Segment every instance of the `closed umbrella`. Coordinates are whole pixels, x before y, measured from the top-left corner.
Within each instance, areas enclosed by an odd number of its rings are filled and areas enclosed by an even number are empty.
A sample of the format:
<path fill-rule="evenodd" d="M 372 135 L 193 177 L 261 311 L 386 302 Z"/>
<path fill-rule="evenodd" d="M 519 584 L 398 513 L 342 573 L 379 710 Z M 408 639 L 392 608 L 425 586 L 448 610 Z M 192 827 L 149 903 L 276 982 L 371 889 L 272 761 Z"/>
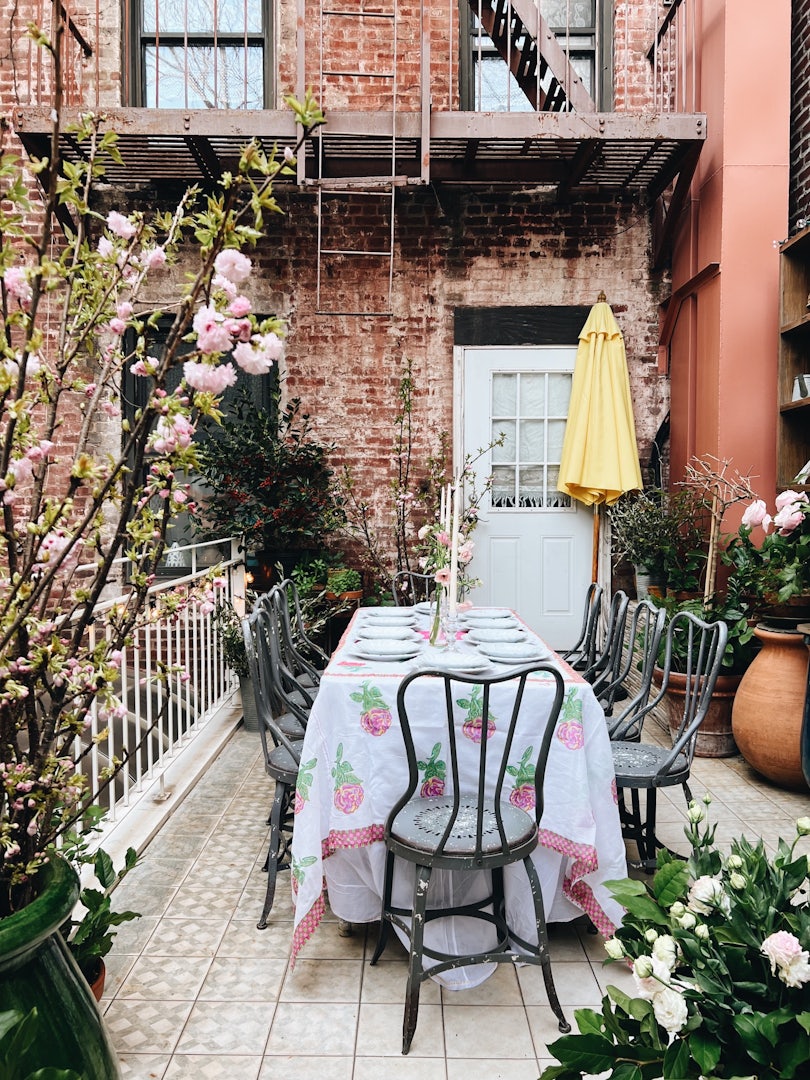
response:
<path fill-rule="evenodd" d="M 611 505 L 625 492 L 642 488 L 628 373 L 623 336 L 603 293 L 601 293 L 580 334 L 560 466 L 558 489 L 587 505 L 594 505 L 594 564 L 598 542 L 598 505 Z"/>

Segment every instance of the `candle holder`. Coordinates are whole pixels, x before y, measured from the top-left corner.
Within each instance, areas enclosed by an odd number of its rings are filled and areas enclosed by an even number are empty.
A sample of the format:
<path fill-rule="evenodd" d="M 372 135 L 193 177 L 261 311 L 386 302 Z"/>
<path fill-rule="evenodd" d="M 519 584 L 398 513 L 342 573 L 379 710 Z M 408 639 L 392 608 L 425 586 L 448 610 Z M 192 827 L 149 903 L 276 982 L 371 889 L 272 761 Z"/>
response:
<path fill-rule="evenodd" d="M 447 650 L 455 652 L 459 651 L 458 637 L 457 636 L 460 629 L 460 622 L 457 614 L 451 615 L 449 611 L 449 605 L 445 599 L 442 606 L 441 621 L 442 629 L 445 639 Z"/>

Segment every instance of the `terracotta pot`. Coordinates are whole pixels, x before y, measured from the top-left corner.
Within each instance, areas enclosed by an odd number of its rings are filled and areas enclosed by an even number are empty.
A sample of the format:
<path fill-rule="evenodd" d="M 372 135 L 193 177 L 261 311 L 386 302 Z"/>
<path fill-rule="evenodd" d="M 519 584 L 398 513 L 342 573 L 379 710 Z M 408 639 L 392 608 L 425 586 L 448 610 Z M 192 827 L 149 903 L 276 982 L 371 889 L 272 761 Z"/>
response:
<path fill-rule="evenodd" d="M 742 680 L 733 708 L 733 733 L 741 754 L 753 768 L 782 787 L 805 791 L 808 786 L 802 770 L 801 757 L 801 734 L 808 670 L 808 654 L 802 633 L 788 630 L 769 629 L 761 624 L 754 629 L 754 633 L 761 643 L 761 648 Z"/>
<path fill-rule="evenodd" d="M 90 989 L 96 1001 L 100 1002 L 104 991 L 106 976 L 106 966 L 103 959 L 99 958 L 98 963 L 97 974 L 89 981 Z"/>
<path fill-rule="evenodd" d="M 708 711 L 699 729 L 695 752 L 697 757 L 729 757 L 738 751 L 732 732 L 732 706 L 743 675 L 720 675 L 717 679 Z M 664 700 L 669 712 L 669 725 L 673 738 L 682 719 L 687 679 L 685 674 L 672 671 Z M 655 669 L 654 678 L 656 685 L 661 686 L 662 669 Z"/>

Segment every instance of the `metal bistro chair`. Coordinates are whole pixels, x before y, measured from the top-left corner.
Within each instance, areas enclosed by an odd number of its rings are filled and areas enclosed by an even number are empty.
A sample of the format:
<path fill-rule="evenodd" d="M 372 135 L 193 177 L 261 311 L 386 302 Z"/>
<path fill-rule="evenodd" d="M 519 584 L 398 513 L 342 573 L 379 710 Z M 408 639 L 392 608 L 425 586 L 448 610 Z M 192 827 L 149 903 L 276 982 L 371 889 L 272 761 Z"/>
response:
<path fill-rule="evenodd" d="M 318 644 L 309 637 L 304 622 L 299 592 L 293 579 L 285 578 L 278 586 L 279 591 L 285 594 L 287 605 L 282 626 L 285 643 L 289 640 L 290 645 L 317 674 L 317 680 L 329 662 L 329 656 Z"/>
<path fill-rule="evenodd" d="M 561 658 L 577 670 L 582 670 L 590 666 L 595 661 L 599 618 L 603 593 L 602 587 L 593 581 L 587 591 L 582 625 L 579 638 L 573 647 L 563 654 Z"/>
<path fill-rule="evenodd" d="M 392 578 L 392 592 L 394 603 L 398 606 L 405 606 L 432 599 L 436 584 L 434 575 L 413 572 L 408 570 L 402 570 L 394 574 Z"/>
<path fill-rule="evenodd" d="M 319 668 L 308 656 L 320 654 L 319 658 L 325 656 L 319 648 L 304 635 L 304 639 L 298 638 L 298 632 L 293 629 L 290 606 L 297 597 L 297 591 L 293 593 L 294 583 L 289 579 L 270 591 L 271 601 L 276 613 L 280 634 L 282 651 L 288 667 L 296 679 L 314 697 L 317 692 L 324 664 Z M 317 654 L 312 651 L 317 649 Z"/>
<path fill-rule="evenodd" d="M 622 666 L 614 681 L 595 689 L 598 700 L 609 720 L 609 733 L 621 728 L 629 732 L 628 720 L 646 706 L 649 699 L 654 671 L 658 662 L 660 646 L 666 620 L 666 612 L 648 600 L 642 600 L 637 603 L 631 617 Z M 638 671 L 637 687 L 632 697 L 627 685 L 632 672 Z M 618 717 L 613 717 L 614 706 L 618 700 L 627 701 Z M 623 737 L 630 741 L 638 741 L 628 733 Z"/>
<path fill-rule="evenodd" d="M 624 638 L 629 602 L 627 595 L 622 590 L 618 590 L 612 595 L 602 647 L 596 649 L 594 659 L 582 672 L 583 677 L 592 685 L 597 696 L 602 690 L 615 681 L 621 667 L 624 644 Z"/>
<path fill-rule="evenodd" d="M 242 621 L 247 657 L 257 701 L 260 734 L 266 773 L 275 782 L 273 802 L 268 820 L 270 831 L 268 851 L 264 867 L 268 875 L 264 904 L 257 928 L 264 929 L 273 903 L 278 870 L 289 869 L 294 799 L 301 754 L 302 738 L 290 738 L 276 715 L 272 703 L 277 698 L 272 689 L 272 658 L 268 631 L 272 632 L 269 614 L 261 608 Z M 286 719 L 299 721 L 295 713 L 287 715 Z"/>
<path fill-rule="evenodd" d="M 563 678 L 551 665 L 535 664 L 492 677 L 450 675 L 439 671 L 414 672 L 403 680 L 396 699 L 409 770 L 408 787 L 388 815 L 384 836 L 387 852 L 379 939 L 371 963 L 375 965 L 386 946 L 390 925 L 394 925 L 409 938 L 409 962 L 403 1030 L 403 1055 L 408 1053 L 416 1027 L 421 983 L 428 977 L 453 968 L 484 963 L 527 962 L 542 968 L 548 999 L 563 1032 L 570 1030 L 557 997 L 551 971 L 547 930 L 540 883 L 531 855 L 538 843 L 538 826 L 543 810 L 543 784 L 549 748 L 563 698 Z M 512 804 L 503 788 L 528 675 L 545 672 L 553 682 L 554 696 L 544 730 L 536 732 L 540 743 L 536 756 L 534 777 L 535 807 L 531 813 Z M 440 741 L 449 761 L 447 770 L 453 793 L 427 798 L 419 797 L 418 757 L 424 756 L 425 747 L 415 747 L 406 701 L 411 686 L 426 679 L 436 679 L 443 685 L 435 687 L 436 714 L 429 741 Z M 508 682 L 514 695 L 509 719 L 501 699 L 498 704 L 498 738 L 485 737 L 479 742 L 477 775 L 469 782 L 461 781 L 457 741 L 459 719 L 453 708 L 461 684 L 478 684 L 482 689 L 482 731 L 488 731 L 491 687 Z M 454 956 L 424 945 L 424 923 L 452 916 L 475 918 L 496 927 L 497 944 L 480 952 Z M 427 908 L 430 881 L 433 868 L 461 871 L 491 871 L 491 892 L 484 900 L 454 908 Z M 517 937 L 506 924 L 502 867 L 522 860 L 530 883 L 534 902 L 538 944 L 534 945 Z M 415 879 L 411 909 L 392 906 L 394 862 L 397 857 L 415 865 Z M 423 956 L 437 962 L 425 970 Z M 509 944 L 512 940 L 520 946 L 520 951 Z"/>
<path fill-rule="evenodd" d="M 689 612 L 679 612 L 670 620 L 667 635 L 661 688 L 653 700 L 618 726 L 611 739 L 624 838 L 634 841 L 638 847 L 640 866 L 650 873 L 656 868 L 656 850 L 664 846 L 656 837 L 656 798 L 658 787 L 682 785 L 687 805 L 692 798 L 688 783 L 698 731 L 708 709 L 726 646 L 728 629 L 724 621 L 707 623 Z M 685 664 L 679 662 L 687 677 L 683 713 L 671 748 L 631 741 L 639 736 L 644 720 L 662 700 L 667 688 L 676 656 L 685 658 Z M 639 794 L 642 790 L 646 793 L 643 810 Z M 626 804 L 629 793 L 632 804 Z"/>
<path fill-rule="evenodd" d="M 303 666 L 299 664 L 297 654 L 285 650 L 282 620 L 285 601 L 283 595 L 279 595 L 279 586 L 274 586 L 269 592 L 259 597 L 253 611 L 262 613 L 265 617 L 262 625 L 267 636 L 273 662 L 270 674 L 274 713 L 290 713 L 296 717 L 304 728 L 319 688 L 310 683 L 308 673 L 309 665 Z"/>

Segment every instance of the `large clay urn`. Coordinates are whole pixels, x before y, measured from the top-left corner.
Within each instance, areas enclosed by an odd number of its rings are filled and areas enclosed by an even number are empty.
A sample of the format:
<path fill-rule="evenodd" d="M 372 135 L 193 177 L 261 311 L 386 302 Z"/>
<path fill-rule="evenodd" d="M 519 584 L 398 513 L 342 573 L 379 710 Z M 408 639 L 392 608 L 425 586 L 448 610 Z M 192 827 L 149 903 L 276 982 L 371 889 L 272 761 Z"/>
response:
<path fill-rule="evenodd" d="M 760 623 L 753 631 L 762 644 L 760 650 L 743 677 L 735 698 L 732 716 L 732 730 L 737 745 L 744 758 L 755 770 L 782 787 L 806 791 L 807 785 L 802 769 L 801 752 L 801 734 L 808 669 L 808 654 L 803 635 L 795 630 L 773 629 Z"/>

